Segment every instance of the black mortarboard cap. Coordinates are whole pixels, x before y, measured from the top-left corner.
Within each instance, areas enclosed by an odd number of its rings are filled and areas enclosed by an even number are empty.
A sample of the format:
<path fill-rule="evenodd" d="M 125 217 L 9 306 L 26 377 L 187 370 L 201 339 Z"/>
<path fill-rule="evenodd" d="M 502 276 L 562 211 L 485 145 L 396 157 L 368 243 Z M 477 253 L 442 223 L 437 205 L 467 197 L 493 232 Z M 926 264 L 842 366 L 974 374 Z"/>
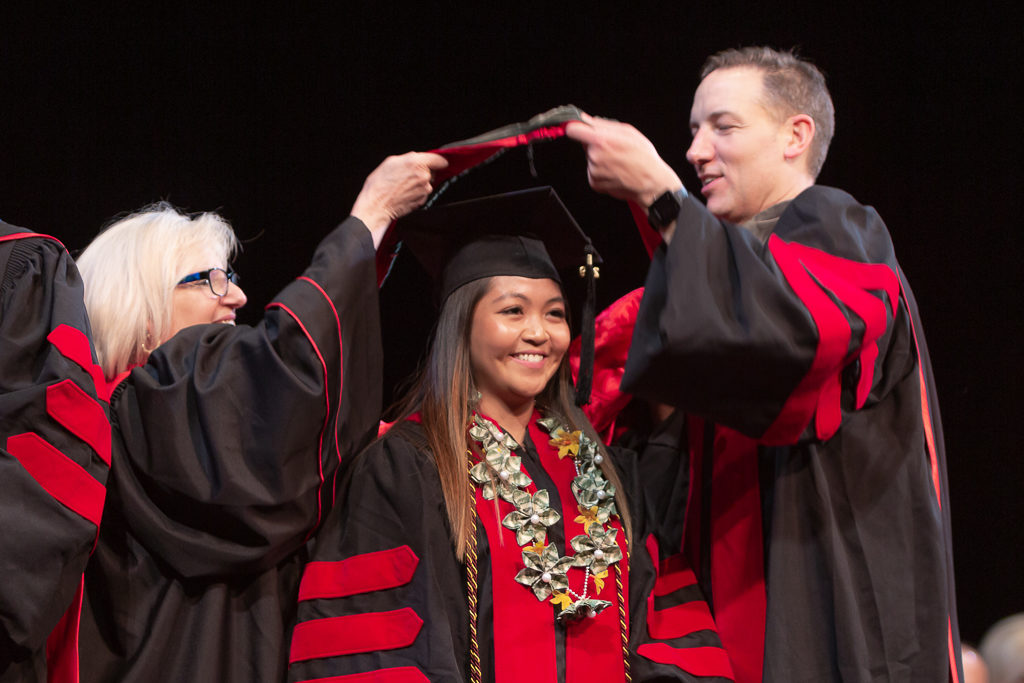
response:
<path fill-rule="evenodd" d="M 454 289 L 477 279 L 499 275 L 517 275 L 534 278 L 550 278 L 560 282 L 559 270 L 577 269 L 585 265 L 588 249 L 593 262 L 601 263 L 585 235 L 552 188 L 542 187 L 438 206 L 410 214 L 396 222 L 397 237 L 410 250 L 437 285 L 442 303 Z"/>
<path fill-rule="evenodd" d="M 581 369 L 577 383 L 577 403 L 582 404 L 589 400 L 593 351 L 593 330 L 596 266 L 602 261 L 589 240 L 551 187 L 543 187 L 438 206 L 414 212 L 399 220 L 395 227 L 397 238 L 416 258 L 438 288 L 438 301 L 442 304 L 454 290 L 472 281 L 491 276 L 512 275 L 533 278 L 549 278 L 562 283 L 559 271 L 571 270 L 586 278 L 586 294 L 582 307 L 582 333 Z"/>

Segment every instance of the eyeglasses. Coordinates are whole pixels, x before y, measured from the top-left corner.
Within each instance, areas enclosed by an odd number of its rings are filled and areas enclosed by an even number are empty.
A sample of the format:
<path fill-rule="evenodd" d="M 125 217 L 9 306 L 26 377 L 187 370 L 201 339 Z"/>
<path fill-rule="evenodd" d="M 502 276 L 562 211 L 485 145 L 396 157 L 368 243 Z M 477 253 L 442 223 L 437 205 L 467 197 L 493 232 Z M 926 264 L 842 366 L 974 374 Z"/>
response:
<path fill-rule="evenodd" d="M 239 284 L 239 275 L 231 269 L 212 268 L 207 270 L 201 271 L 187 275 L 180 280 L 177 284 L 182 285 L 193 283 L 199 283 L 205 281 L 208 285 L 211 291 L 215 296 L 222 297 L 227 294 L 229 287 L 229 283 Z"/>

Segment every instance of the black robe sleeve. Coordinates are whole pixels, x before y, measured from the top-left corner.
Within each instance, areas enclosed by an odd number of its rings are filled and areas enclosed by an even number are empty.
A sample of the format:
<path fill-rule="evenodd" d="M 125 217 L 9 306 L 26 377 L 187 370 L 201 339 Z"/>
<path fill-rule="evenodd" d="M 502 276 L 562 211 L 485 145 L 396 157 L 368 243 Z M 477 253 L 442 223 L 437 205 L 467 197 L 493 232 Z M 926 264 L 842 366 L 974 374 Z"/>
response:
<path fill-rule="evenodd" d="M 119 399 L 115 393 L 114 417 L 124 462 L 116 462 L 114 479 L 124 524 L 150 553 L 185 578 L 256 572 L 272 566 L 304 544 L 333 502 L 334 479 L 340 460 L 365 445 L 375 432 L 380 409 L 381 359 L 373 246 L 368 232 L 356 218 L 349 218 L 321 242 L 308 269 L 274 298 L 258 326 L 199 325 L 185 329 L 154 352 L 145 366 L 134 370 Z"/>
<path fill-rule="evenodd" d="M 899 273 L 888 232 L 876 212 L 836 189 L 813 185 L 787 206 L 766 244 L 746 229 L 716 219 L 692 196 L 683 201 L 672 243 L 656 252 L 652 262 L 622 388 L 686 410 L 772 444 L 794 443 L 801 438 L 824 439 L 836 432 L 842 411 L 876 403 L 916 365 L 912 350 L 901 346 L 893 358 L 886 358 L 885 348 L 895 324 L 909 332 L 909 317 L 899 303 Z M 883 364 L 896 361 L 887 374 L 881 371 Z M 852 389 L 841 398 L 841 381 Z"/>
<path fill-rule="evenodd" d="M 289 679 L 304 682 L 328 676 L 362 674 L 374 676 L 373 680 L 465 681 L 468 623 L 464 572 L 452 546 L 439 478 L 432 457 L 397 432 L 419 431 L 419 427 L 401 425 L 360 455 L 355 463 L 345 498 L 318 536 L 315 560 L 308 565 L 300 588 L 298 621 L 292 637 Z"/>
<path fill-rule="evenodd" d="M 71 258 L 58 241 L 40 236 L 14 237 L 25 232 L 0 224 L 0 430 L 0 680 L 33 680 L 45 677 L 41 669 L 47 639 L 75 597 L 96 535 L 104 500 L 110 453 L 110 431 L 105 403 L 98 400 L 94 376 L 101 379 L 88 342 L 89 327 L 83 303 L 82 282 Z"/>

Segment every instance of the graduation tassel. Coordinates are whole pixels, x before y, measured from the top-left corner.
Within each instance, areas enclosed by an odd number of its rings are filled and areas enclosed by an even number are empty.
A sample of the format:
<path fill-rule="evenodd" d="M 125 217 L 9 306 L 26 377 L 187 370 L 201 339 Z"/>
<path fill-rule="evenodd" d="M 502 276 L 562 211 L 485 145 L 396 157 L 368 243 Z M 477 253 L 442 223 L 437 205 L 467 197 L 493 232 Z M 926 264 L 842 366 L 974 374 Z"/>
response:
<path fill-rule="evenodd" d="M 588 241 L 585 248 L 586 258 L 586 265 L 580 267 L 580 274 L 585 280 L 586 291 L 582 314 L 581 335 L 580 364 L 576 387 L 576 406 L 582 406 L 589 403 L 592 386 L 595 355 L 595 320 L 596 298 L 596 280 L 599 276 L 598 267 L 594 265 L 593 260 L 595 250 L 592 243 Z"/>

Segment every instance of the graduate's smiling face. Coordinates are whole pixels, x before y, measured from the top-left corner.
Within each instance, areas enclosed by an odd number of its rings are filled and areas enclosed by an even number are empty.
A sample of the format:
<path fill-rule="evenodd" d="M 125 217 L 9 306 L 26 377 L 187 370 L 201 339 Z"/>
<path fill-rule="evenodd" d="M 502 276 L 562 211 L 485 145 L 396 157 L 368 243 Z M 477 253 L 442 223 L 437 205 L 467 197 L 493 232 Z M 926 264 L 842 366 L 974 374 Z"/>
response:
<path fill-rule="evenodd" d="M 480 410 L 493 417 L 531 405 L 557 371 L 570 344 L 570 333 L 566 313 L 566 305 L 559 285 L 551 279 L 536 279 L 514 276 L 497 276 L 492 278 L 490 286 L 474 308 L 470 336 L 470 362 L 476 388 L 481 393 Z"/>
<path fill-rule="evenodd" d="M 686 154 L 687 160 L 695 167 L 709 210 L 718 217 L 738 224 L 788 198 L 790 166 L 786 161 L 787 133 L 788 128 L 784 119 L 763 104 L 763 71 L 750 67 L 720 68 L 708 74 L 700 84 L 695 94 L 690 120 L 693 141 Z"/>
<path fill-rule="evenodd" d="M 167 340 L 186 327 L 199 324 L 220 323 L 234 324 L 237 309 L 245 305 L 247 298 L 242 289 L 236 284 L 228 282 L 227 293 L 220 297 L 213 293 L 207 280 L 204 279 L 175 286 L 172 296 L 172 307 L 170 329 L 163 342 Z M 218 258 L 215 249 L 207 249 L 196 253 L 188 258 L 179 277 L 214 268 L 227 269 L 222 258 Z"/>

